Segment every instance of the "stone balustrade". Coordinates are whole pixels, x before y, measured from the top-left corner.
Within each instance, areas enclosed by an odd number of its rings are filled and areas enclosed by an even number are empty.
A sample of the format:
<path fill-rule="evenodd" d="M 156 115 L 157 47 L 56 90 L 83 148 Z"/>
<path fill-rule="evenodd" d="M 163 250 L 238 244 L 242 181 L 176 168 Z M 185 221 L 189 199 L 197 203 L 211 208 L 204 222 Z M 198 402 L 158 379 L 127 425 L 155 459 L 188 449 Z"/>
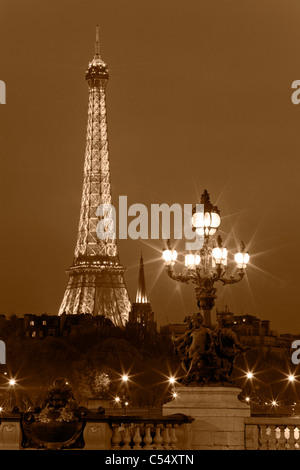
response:
<path fill-rule="evenodd" d="M 252 417 L 245 419 L 245 446 L 246 450 L 300 450 L 300 417 Z"/>
<path fill-rule="evenodd" d="M 151 416 L 103 415 L 96 413 L 88 413 L 83 419 L 84 424 L 82 433 L 83 443 L 82 450 L 154 450 L 196 450 L 192 442 L 202 436 L 201 431 L 194 425 L 197 420 L 182 414 L 152 417 Z M 300 417 L 266 417 L 244 417 L 244 450 L 300 450 Z M 23 435 L 21 413 L 2 413 L 0 415 L 0 450 L 23 450 L 22 441 Z M 230 429 L 226 432 L 230 435 L 234 432 Z"/>
<path fill-rule="evenodd" d="M 132 418 L 119 420 L 112 423 L 112 449 L 117 450 L 127 450 L 131 449 L 142 450 L 169 450 L 178 449 L 187 450 L 191 449 L 189 425 L 193 420 L 183 415 L 174 416 L 170 417 L 160 417 L 155 419 L 151 418 L 144 419 L 135 417 L 134 421 Z"/>
<path fill-rule="evenodd" d="M 107 422 L 100 423 L 89 417 L 86 423 L 83 436 L 85 443 L 85 449 L 90 449 L 135 450 L 172 450 L 174 449 L 191 450 L 191 435 L 190 428 L 193 418 L 183 415 L 177 415 L 152 417 L 148 416 L 144 417 L 138 416 L 107 416 Z M 101 438 L 101 436 L 106 436 L 106 442 Z"/>
<path fill-rule="evenodd" d="M 176 449 L 187 450 L 191 450 L 191 432 L 190 428 L 193 418 L 180 414 L 163 417 L 165 416 L 149 417 L 151 416 L 103 415 L 88 411 L 83 418 L 84 425 L 82 435 L 84 444 L 81 450 L 172 450 Z M 1 413 L 0 422 L 0 450 L 23 450 L 22 441 L 23 436 L 22 427 L 21 413 Z"/>

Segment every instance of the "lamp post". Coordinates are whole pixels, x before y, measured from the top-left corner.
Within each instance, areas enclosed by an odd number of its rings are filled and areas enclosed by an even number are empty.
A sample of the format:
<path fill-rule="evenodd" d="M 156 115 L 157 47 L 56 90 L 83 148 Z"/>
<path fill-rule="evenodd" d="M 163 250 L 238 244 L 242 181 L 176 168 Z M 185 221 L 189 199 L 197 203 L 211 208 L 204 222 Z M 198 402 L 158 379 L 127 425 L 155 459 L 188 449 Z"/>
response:
<path fill-rule="evenodd" d="M 165 263 L 167 272 L 170 278 L 176 281 L 195 284 L 195 292 L 198 306 L 203 318 L 203 325 L 209 328 L 211 327 L 211 311 L 215 303 L 216 295 L 216 289 L 215 284 L 219 281 L 224 285 L 240 282 L 244 277 L 247 264 L 249 261 L 249 255 L 245 250 L 245 245 L 241 241 L 240 250 L 235 256 L 235 260 L 238 270 L 236 276 L 231 275 L 227 276 L 227 250 L 223 245 L 222 239 L 219 235 L 215 241 L 214 237 L 221 221 L 219 209 L 211 203 L 209 193 L 204 189 L 200 202 L 203 206 L 203 212 L 197 212 L 194 208 L 192 219 L 192 227 L 199 239 L 202 238 L 202 247 L 197 250 L 192 250 L 185 255 L 185 267 L 182 273 L 176 275 L 174 267 L 177 257 L 177 252 L 172 247 L 169 240 L 167 248 L 163 252 L 162 256 Z"/>
<path fill-rule="evenodd" d="M 118 400 L 117 402 L 121 404 L 122 408 L 127 407 L 129 404 L 128 400 L 129 398 L 129 384 L 130 378 L 128 374 L 127 373 L 123 373 L 121 377 L 121 384 L 119 390 L 120 398 L 118 395 Z"/>

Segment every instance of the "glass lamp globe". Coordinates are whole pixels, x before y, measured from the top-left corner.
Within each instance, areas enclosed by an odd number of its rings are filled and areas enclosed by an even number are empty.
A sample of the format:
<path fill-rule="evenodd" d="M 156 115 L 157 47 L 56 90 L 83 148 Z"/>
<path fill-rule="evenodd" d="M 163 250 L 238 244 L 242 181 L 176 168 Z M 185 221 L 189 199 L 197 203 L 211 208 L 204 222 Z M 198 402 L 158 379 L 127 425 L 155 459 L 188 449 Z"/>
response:
<path fill-rule="evenodd" d="M 196 254 L 187 254 L 185 257 L 185 266 L 189 268 L 189 269 L 194 267 L 200 264 L 200 255 Z"/>
<path fill-rule="evenodd" d="M 220 234 L 217 238 L 217 247 L 213 248 L 212 251 L 212 267 L 220 266 L 221 264 L 226 267 L 227 263 L 227 249 L 221 245 L 223 244 Z"/>
<path fill-rule="evenodd" d="M 250 259 L 250 257 L 248 253 L 241 251 L 235 255 L 235 260 L 237 264 L 237 267 L 241 269 L 245 269 L 246 268 L 248 263 Z"/>
<path fill-rule="evenodd" d="M 195 209 L 192 218 L 192 226 L 195 231 L 201 236 L 213 236 L 219 226 L 221 221 L 218 208 L 211 204 L 209 195 L 206 189 L 202 194 L 200 202 L 203 206 L 203 211 L 197 212 Z"/>
<path fill-rule="evenodd" d="M 215 247 L 217 248 L 213 248 L 212 253 L 213 267 L 216 265 L 221 265 L 221 264 L 225 266 L 227 265 L 227 249 L 223 247 Z"/>
<path fill-rule="evenodd" d="M 224 248 L 222 248 L 222 263 L 224 266 L 227 265 L 227 250 L 224 246 Z"/>
<path fill-rule="evenodd" d="M 218 247 L 216 247 L 212 250 L 212 254 L 213 258 L 214 259 L 216 264 L 221 264 L 222 256 L 222 248 Z"/>
<path fill-rule="evenodd" d="M 165 249 L 167 250 L 163 250 L 162 257 L 164 261 L 167 265 L 172 264 L 176 261 L 177 257 L 177 251 L 175 250 Z"/>

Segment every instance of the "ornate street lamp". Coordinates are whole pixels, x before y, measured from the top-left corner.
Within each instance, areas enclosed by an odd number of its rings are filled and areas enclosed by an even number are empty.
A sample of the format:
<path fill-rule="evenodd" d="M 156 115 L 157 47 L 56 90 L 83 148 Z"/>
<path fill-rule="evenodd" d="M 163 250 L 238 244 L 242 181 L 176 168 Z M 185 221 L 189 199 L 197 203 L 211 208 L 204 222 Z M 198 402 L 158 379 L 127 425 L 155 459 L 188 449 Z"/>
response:
<path fill-rule="evenodd" d="M 204 190 L 200 202 L 203 206 L 204 211 L 200 212 L 193 210 L 192 223 L 193 230 L 197 233 L 199 240 L 202 239 L 202 247 L 197 250 L 191 251 L 185 255 L 185 267 L 182 273 L 176 275 L 174 267 L 177 257 L 177 252 L 171 246 L 170 241 L 168 241 L 168 247 L 163 252 L 162 256 L 165 263 L 167 272 L 170 278 L 177 281 L 187 283 L 193 283 L 196 285 L 195 290 L 198 307 L 203 316 L 203 325 L 209 328 L 211 327 L 211 311 L 214 305 L 216 297 L 216 289 L 215 284 L 219 281 L 224 285 L 237 283 L 243 279 L 249 258 L 249 254 L 245 250 L 245 245 L 241 241 L 240 250 L 235 256 L 235 259 L 238 269 L 236 278 L 234 275 L 227 276 L 227 250 L 223 245 L 220 235 L 215 242 L 214 237 L 221 221 L 219 209 L 211 203 L 208 192 Z"/>

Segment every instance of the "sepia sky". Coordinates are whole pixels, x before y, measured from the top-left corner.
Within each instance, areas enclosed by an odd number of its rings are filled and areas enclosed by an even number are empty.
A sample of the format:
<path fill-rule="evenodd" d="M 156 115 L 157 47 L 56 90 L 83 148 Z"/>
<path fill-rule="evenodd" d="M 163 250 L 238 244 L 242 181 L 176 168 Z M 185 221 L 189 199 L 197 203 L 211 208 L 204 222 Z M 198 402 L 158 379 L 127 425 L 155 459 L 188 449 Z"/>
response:
<path fill-rule="evenodd" d="M 78 228 L 83 172 L 88 97 L 85 70 L 94 53 L 95 25 L 100 24 L 101 57 L 108 65 L 110 76 L 107 88 L 108 130 L 113 202 L 118 205 L 118 195 L 128 195 L 128 205 L 139 202 L 147 206 L 156 203 L 196 204 L 205 188 L 210 193 L 212 202 L 220 207 L 222 220 L 220 231 L 228 250 L 234 253 L 243 239 L 251 257 L 246 278 L 240 284 L 218 288 L 216 307 L 220 310 L 226 305 L 236 314 L 250 314 L 271 321 L 271 328 L 283 333 L 300 334 L 299 208 L 300 168 L 300 107 L 291 102 L 291 83 L 300 78 L 300 1 L 272 0 L 196 0 L 0 0 L 0 79 L 6 82 L 8 104 L 0 106 L 1 232 L 0 313 L 9 314 L 39 313 L 57 314 L 68 280 L 65 271 L 72 263 Z M 161 258 L 162 240 L 122 240 L 118 243 L 121 263 L 127 268 L 125 279 L 132 301 L 135 295 L 141 250 L 144 258 L 147 290 L 158 324 L 181 321 L 196 309 L 193 287 L 176 283 L 167 277 Z M 177 243 L 178 251 L 185 245 Z"/>

